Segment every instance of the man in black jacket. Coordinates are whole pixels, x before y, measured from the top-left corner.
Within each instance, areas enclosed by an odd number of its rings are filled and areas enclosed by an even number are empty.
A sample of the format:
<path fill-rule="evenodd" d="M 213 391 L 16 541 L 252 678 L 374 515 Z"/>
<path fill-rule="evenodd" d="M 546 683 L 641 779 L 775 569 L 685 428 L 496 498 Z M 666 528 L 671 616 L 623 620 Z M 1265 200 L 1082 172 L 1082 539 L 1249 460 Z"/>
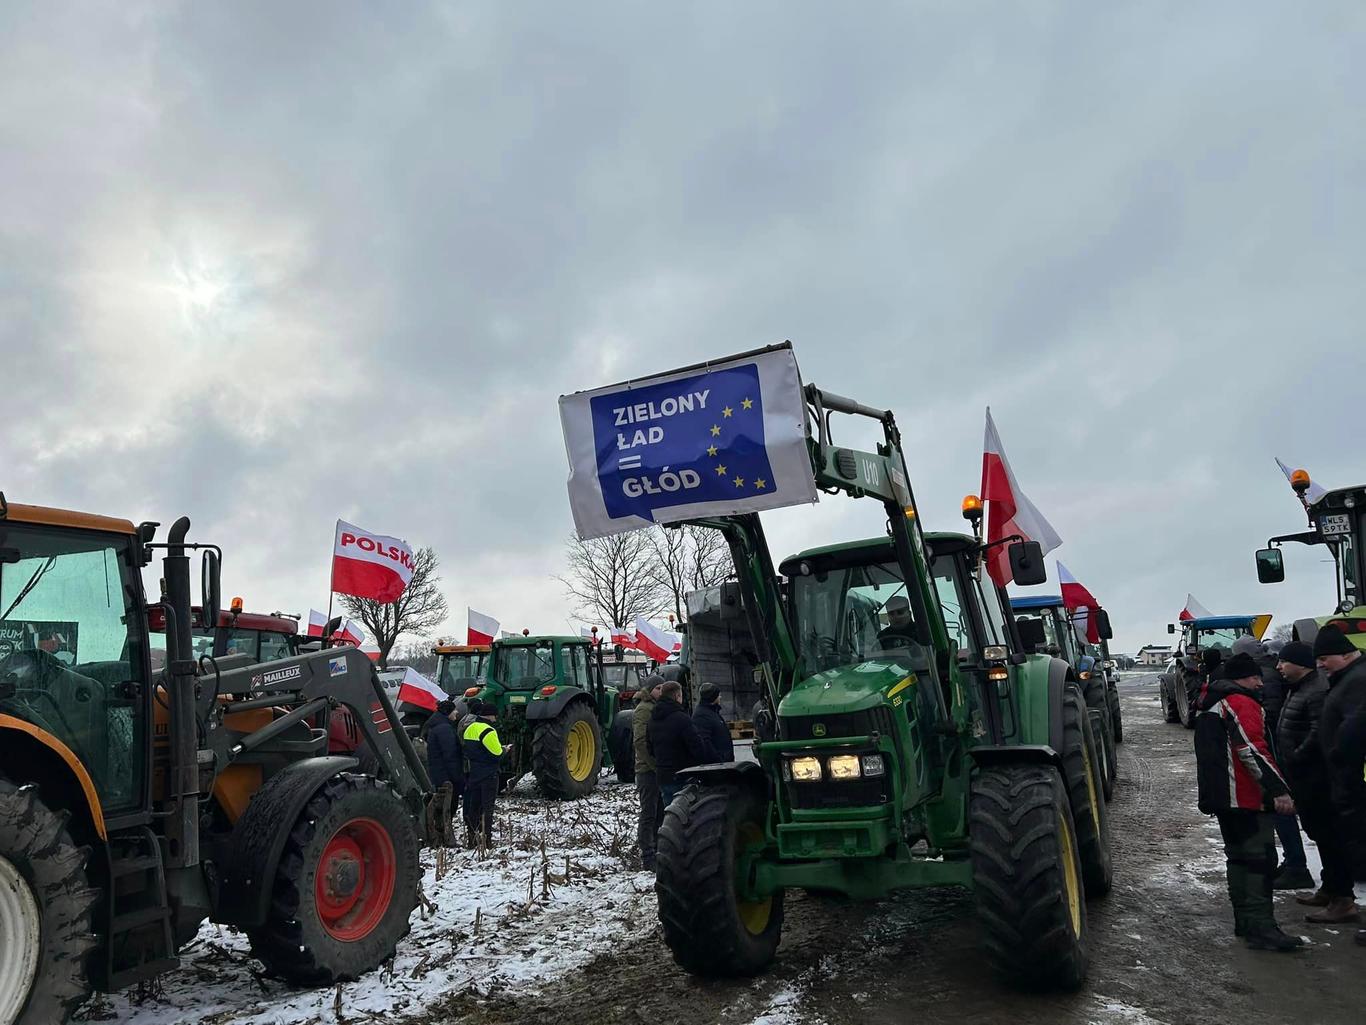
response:
<path fill-rule="evenodd" d="M 1354 899 L 1351 860 L 1343 841 L 1340 822 L 1332 801 L 1327 766 L 1319 736 L 1319 727 L 1328 687 L 1327 678 L 1316 668 L 1312 647 L 1300 642 L 1289 642 L 1281 650 L 1277 668 L 1285 683 L 1285 698 L 1278 725 L 1277 740 L 1278 762 L 1287 778 L 1301 824 L 1318 846 L 1323 866 L 1321 887 L 1313 894 L 1296 898 L 1299 903 L 1321 909 L 1306 916 L 1308 921 L 1323 924 L 1338 924 L 1360 919 Z"/>
<path fill-rule="evenodd" d="M 453 721 L 456 709 L 455 703 L 448 699 L 439 703 L 436 710 L 423 726 L 426 736 L 428 768 L 433 790 L 439 792 L 444 785 L 450 787 L 449 817 L 443 815 L 436 825 L 439 832 L 438 842 L 452 844 L 450 823 L 456 812 L 465 786 L 464 760 L 460 742 Z"/>
<path fill-rule="evenodd" d="M 660 688 L 660 695 L 647 726 L 647 746 L 655 760 L 660 788 L 662 805 L 667 808 L 677 794 L 686 784 L 676 782 L 677 772 L 694 765 L 705 764 L 708 760 L 707 748 L 692 720 L 682 705 L 682 687 L 678 682 L 669 681 Z"/>
<path fill-rule="evenodd" d="M 720 709 L 720 689 L 715 683 L 705 683 L 700 689 L 700 700 L 693 716 L 693 721 L 704 742 L 708 747 L 712 762 L 734 762 L 734 750 L 732 737 L 729 729 L 722 717 Z"/>
<path fill-rule="evenodd" d="M 1326 759 L 1333 799 L 1352 860 L 1355 880 L 1366 881 L 1366 782 L 1362 779 L 1366 760 L 1366 658 L 1340 630 L 1330 625 L 1319 630 L 1313 649 L 1319 669 L 1327 673 L 1329 690 L 1324 702 L 1319 734 Z"/>

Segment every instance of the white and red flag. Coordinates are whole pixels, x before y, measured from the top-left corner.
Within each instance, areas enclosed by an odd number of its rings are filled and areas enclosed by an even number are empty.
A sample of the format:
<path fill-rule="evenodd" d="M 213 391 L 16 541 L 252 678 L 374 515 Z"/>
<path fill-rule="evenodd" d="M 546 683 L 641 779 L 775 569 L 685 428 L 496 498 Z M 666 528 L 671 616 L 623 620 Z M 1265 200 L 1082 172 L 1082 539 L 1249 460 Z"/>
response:
<path fill-rule="evenodd" d="M 338 643 L 352 645 L 359 648 L 364 643 L 364 632 L 362 627 L 353 620 L 344 619 L 333 636 L 333 640 Z"/>
<path fill-rule="evenodd" d="M 499 636 L 500 628 L 499 622 L 492 617 L 467 607 L 467 643 L 472 645 L 477 644 L 489 645 Z"/>
<path fill-rule="evenodd" d="M 636 646 L 636 639 L 634 630 L 628 627 L 613 627 L 611 633 L 611 643 L 614 645 L 619 645 L 626 649 L 634 649 Z"/>
<path fill-rule="evenodd" d="M 306 636 L 312 638 L 319 638 L 324 637 L 327 620 L 326 614 L 310 608 L 308 614 L 308 618 L 306 630 Z"/>
<path fill-rule="evenodd" d="M 1039 542 L 1044 555 L 1058 547 L 1062 542 L 1055 530 L 1022 491 L 1010 467 L 988 407 L 986 417 L 981 496 L 986 506 L 986 542 L 990 544 L 1017 535 L 1024 539 Z M 1003 543 L 989 549 L 986 559 L 989 573 L 998 586 L 1004 586 L 1012 580 L 1007 544 Z"/>
<path fill-rule="evenodd" d="M 439 702 L 446 700 L 450 697 L 441 687 L 412 668 L 408 667 L 398 689 L 397 698 L 400 703 L 406 702 L 426 709 L 430 711 L 435 711 Z"/>
<path fill-rule="evenodd" d="M 1310 479 L 1304 498 L 1306 502 L 1312 505 L 1320 500 L 1328 492 L 1325 488 Z M 1292 469 L 1276 457 L 1276 462 L 1287 480 L 1293 487 L 1294 482 Z"/>
<path fill-rule="evenodd" d="M 364 654 L 373 662 L 378 662 L 381 657 L 381 651 L 378 645 L 373 642 L 366 642 L 359 645 L 359 650 Z"/>
<path fill-rule="evenodd" d="M 1073 612 L 1081 610 L 1082 614 L 1074 621 L 1084 629 L 1086 638 L 1091 644 L 1098 644 L 1100 640 L 1097 622 L 1092 612 L 1101 607 L 1090 591 L 1075 578 L 1059 560 L 1057 566 L 1063 604 L 1066 609 Z"/>
<path fill-rule="evenodd" d="M 637 618 L 635 625 L 635 648 L 658 662 L 665 662 L 672 654 L 681 649 L 681 642 L 675 632 L 658 627 L 642 618 Z"/>
<path fill-rule="evenodd" d="M 332 568 L 332 591 L 391 604 L 399 598 L 411 579 L 415 567 L 411 546 L 401 539 L 372 533 L 338 519 L 336 530 Z"/>
<path fill-rule="evenodd" d="M 1194 598 L 1192 594 L 1188 593 L 1185 605 L 1178 618 L 1182 621 L 1199 618 L 1206 618 L 1214 615 Z"/>

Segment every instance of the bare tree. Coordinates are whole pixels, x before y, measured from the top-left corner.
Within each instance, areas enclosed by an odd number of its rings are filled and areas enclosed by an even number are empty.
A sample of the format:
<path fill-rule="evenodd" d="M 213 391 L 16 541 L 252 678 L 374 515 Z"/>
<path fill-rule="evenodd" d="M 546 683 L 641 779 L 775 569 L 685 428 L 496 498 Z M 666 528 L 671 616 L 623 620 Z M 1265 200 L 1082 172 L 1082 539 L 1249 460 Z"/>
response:
<path fill-rule="evenodd" d="M 654 570 L 654 553 L 650 531 L 631 531 L 606 537 L 584 540 L 572 536 L 567 543 L 567 573 L 558 578 L 573 606 L 573 615 L 610 627 L 630 625 L 637 616 L 652 617 L 668 607 L 669 592 Z"/>
<path fill-rule="evenodd" d="M 390 659 L 397 664 L 409 666 L 426 676 L 435 678 L 438 658 L 434 651 L 436 640 L 430 636 L 417 639 L 405 640 L 396 643 L 390 654 Z"/>
<path fill-rule="evenodd" d="M 1285 643 L 1290 642 L 1293 638 L 1293 632 L 1294 628 L 1293 624 L 1280 624 L 1273 630 L 1269 640 Z"/>
<path fill-rule="evenodd" d="M 349 614 L 359 619 L 375 638 L 380 651 L 380 664 L 387 667 L 388 656 L 402 633 L 427 633 L 445 620 L 448 614 L 447 603 L 438 586 L 440 578 L 437 574 L 438 560 L 432 548 L 424 546 L 414 554 L 414 568 L 411 580 L 400 597 L 392 603 L 383 603 L 370 599 L 342 595 L 341 604 Z"/>
<path fill-rule="evenodd" d="M 678 622 L 685 620 L 685 601 L 688 593 L 723 582 L 732 573 L 732 563 L 728 545 L 720 531 L 692 524 L 676 528 L 655 528 L 647 532 L 654 554 L 653 573 L 667 594 Z"/>

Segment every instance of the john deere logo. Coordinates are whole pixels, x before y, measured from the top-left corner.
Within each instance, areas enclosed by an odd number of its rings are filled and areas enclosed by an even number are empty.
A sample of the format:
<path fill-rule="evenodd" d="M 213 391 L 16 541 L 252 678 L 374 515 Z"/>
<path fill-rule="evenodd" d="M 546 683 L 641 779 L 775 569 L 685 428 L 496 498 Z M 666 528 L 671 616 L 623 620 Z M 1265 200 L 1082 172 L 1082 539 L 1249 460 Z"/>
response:
<path fill-rule="evenodd" d="M 825 724 L 821 723 L 817 723 L 812 725 L 812 735 L 815 737 L 823 737 L 826 735 L 827 731 Z"/>

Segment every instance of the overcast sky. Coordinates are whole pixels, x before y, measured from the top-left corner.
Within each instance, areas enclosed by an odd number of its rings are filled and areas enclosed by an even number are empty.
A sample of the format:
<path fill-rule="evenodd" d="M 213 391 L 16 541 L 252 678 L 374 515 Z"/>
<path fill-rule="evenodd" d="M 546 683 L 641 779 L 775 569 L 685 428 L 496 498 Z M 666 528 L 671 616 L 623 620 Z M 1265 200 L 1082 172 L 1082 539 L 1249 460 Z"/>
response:
<path fill-rule="evenodd" d="M 1308 548 L 1288 551 L 1286 584 L 1258 586 L 1251 552 L 1304 520 L 1272 457 L 1306 465 L 1328 487 L 1366 480 L 1361 425 L 1366 279 L 1366 6 L 1351 3 L 888 4 L 121 3 L 0 5 L 0 346 L 5 364 L 0 487 L 12 499 L 170 522 L 182 513 L 225 550 L 225 589 L 258 609 L 325 607 L 329 551 L 336 517 L 437 548 L 456 632 L 470 604 L 516 629 L 565 630 L 567 607 L 557 582 L 570 525 L 557 395 L 791 338 L 806 381 L 898 412 L 926 525 L 956 530 L 960 498 L 979 485 L 984 407 L 989 403 L 1019 481 L 1065 540 L 1057 555 L 1111 610 L 1120 651 L 1161 640 L 1189 591 L 1215 612 L 1274 611 L 1278 622 L 1331 609 L 1331 573 Z M 774 554 L 882 530 L 878 504 L 833 498 L 768 518 Z"/>

